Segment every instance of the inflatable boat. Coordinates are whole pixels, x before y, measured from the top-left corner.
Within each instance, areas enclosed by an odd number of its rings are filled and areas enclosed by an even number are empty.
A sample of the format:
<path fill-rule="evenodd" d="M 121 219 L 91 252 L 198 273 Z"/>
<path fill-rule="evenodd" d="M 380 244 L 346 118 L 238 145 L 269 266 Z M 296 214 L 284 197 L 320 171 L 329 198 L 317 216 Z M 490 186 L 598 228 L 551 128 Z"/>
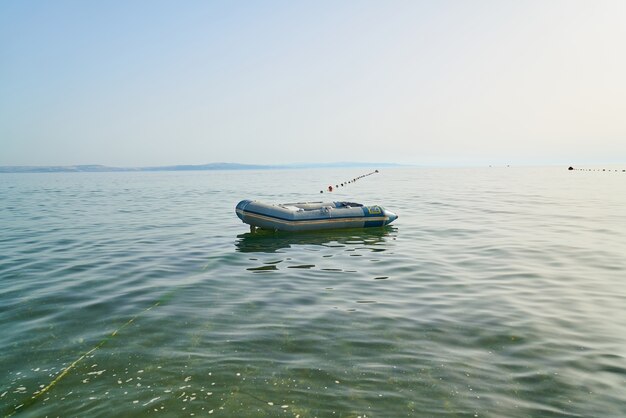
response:
<path fill-rule="evenodd" d="M 269 204 L 251 200 L 243 200 L 236 205 L 236 214 L 242 221 L 250 226 L 252 231 L 256 228 L 272 230 L 291 231 L 307 231 L 325 229 L 378 227 L 388 225 L 399 217 L 380 206 L 365 206 L 359 203 L 345 202 L 315 202 L 299 203 Z"/>

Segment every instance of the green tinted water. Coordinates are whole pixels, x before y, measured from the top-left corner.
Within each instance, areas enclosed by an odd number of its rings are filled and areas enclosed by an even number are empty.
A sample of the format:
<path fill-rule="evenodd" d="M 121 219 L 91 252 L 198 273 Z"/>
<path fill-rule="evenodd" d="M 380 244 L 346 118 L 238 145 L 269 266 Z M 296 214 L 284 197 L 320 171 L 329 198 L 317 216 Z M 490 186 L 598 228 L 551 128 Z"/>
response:
<path fill-rule="evenodd" d="M 559 168 L 495 168 L 491 169 L 393 169 L 339 189 L 331 198 L 386 206 L 401 217 L 389 228 L 300 234 L 250 234 L 234 213 L 235 204 L 244 197 L 276 202 L 329 199 L 318 190 L 363 173 L 352 170 L 308 170 L 241 172 L 65 174 L 7 174 L 0 176 L 0 414 L 31 416 L 229 416 L 337 417 L 462 416 L 475 417 L 626 416 L 626 177 L 621 173 L 568 172 Z"/>

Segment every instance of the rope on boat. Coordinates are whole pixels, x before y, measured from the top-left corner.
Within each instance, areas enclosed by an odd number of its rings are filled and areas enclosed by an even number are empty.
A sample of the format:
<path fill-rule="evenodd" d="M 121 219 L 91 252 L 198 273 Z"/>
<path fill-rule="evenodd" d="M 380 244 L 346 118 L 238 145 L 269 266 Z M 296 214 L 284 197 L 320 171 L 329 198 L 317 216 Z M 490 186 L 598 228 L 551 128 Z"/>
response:
<path fill-rule="evenodd" d="M 348 185 L 348 184 L 355 183 L 356 181 L 366 177 L 380 172 L 376 169 L 375 171 L 364 174 L 356 177 L 350 180 L 339 183 L 336 183 L 334 188 L 332 184 L 328 186 L 326 190 L 329 192 L 333 192 L 333 190 L 337 189 L 340 187 L 344 187 Z M 324 190 L 320 190 L 320 193 L 324 193 Z"/>

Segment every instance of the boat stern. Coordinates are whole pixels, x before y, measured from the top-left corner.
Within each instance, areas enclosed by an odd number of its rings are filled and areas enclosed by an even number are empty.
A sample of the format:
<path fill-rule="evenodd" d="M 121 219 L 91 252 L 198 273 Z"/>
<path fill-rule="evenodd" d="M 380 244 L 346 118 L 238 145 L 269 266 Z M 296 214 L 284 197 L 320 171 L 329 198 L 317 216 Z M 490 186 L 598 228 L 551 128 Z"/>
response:
<path fill-rule="evenodd" d="M 385 210 L 385 216 L 386 220 L 385 221 L 385 225 L 388 225 L 394 221 L 398 218 L 398 215 L 388 210 Z"/>

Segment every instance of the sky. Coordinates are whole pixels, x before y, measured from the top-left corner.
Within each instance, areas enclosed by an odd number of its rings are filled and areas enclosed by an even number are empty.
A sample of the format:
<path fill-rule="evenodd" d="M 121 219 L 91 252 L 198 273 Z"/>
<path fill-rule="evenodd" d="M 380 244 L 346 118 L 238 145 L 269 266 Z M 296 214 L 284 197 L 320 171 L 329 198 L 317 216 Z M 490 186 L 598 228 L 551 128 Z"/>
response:
<path fill-rule="evenodd" d="M 529 0 L 457 1 L 147 1 L 53 1 L 7 0 L 0 2 L 0 165 L 57 165 L 100 164 L 114 166 L 141 166 L 227 162 L 273 164 L 308 162 L 364 161 L 427 165 L 542 164 L 626 163 L 626 1 Z"/>

